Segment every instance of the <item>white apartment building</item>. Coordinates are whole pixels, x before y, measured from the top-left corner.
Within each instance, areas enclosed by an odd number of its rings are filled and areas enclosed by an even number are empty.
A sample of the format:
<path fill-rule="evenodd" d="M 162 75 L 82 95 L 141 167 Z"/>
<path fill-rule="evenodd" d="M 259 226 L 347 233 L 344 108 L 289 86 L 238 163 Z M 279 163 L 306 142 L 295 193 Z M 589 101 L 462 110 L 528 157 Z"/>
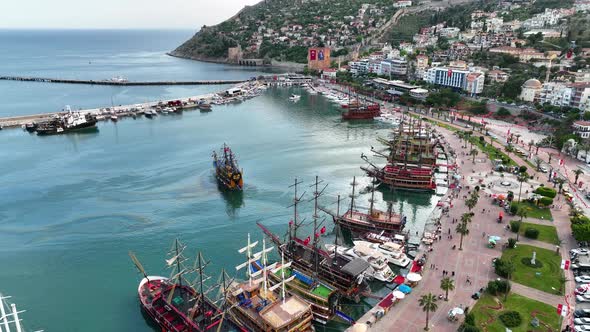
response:
<path fill-rule="evenodd" d="M 424 79 L 429 83 L 462 90 L 472 95 L 482 93 L 485 82 L 485 75 L 481 72 L 472 71 L 463 69 L 457 69 L 449 67 L 434 67 L 426 71 Z"/>
<path fill-rule="evenodd" d="M 565 106 L 570 106 L 572 99 L 574 90 L 565 83 L 557 82 L 549 82 L 544 84 L 538 96 L 538 100 L 540 104 L 548 103 L 554 106 L 562 107 Z"/>
<path fill-rule="evenodd" d="M 380 75 L 386 75 L 403 76 L 407 75 L 408 63 L 405 59 L 399 58 L 395 59 L 388 59 L 381 62 L 381 70 Z"/>

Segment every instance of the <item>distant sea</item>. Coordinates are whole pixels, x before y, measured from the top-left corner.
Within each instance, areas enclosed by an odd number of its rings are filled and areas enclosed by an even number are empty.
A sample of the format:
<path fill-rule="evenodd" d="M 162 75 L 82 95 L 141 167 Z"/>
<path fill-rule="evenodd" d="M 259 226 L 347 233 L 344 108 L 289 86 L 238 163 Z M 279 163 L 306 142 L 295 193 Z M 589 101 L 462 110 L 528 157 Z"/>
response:
<path fill-rule="evenodd" d="M 89 79 L 99 80 L 122 76 L 132 81 L 168 80 L 231 79 L 249 78 L 260 72 L 248 67 L 229 66 L 199 62 L 171 57 L 165 54 L 174 49 L 192 36 L 195 31 L 181 30 L 0 30 L 0 75 L 35 76 L 52 78 Z M 61 110 L 66 105 L 70 105 L 72 109 L 87 108 L 143 102 L 150 100 L 189 96 L 222 90 L 223 86 L 124 87 L 53 84 L 0 81 L 0 117 L 14 115 L 35 114 Z"/>
<path fill-rule="evenodd" d="M 295 178 L 303 182 L 298 191 L 306 194 L 299 208 L 300 217 L 308 224 L 312 219 L 311 184 L 317 174 L 328 186 L 319 202 L 323 206 L 336 211 L 337 194 L 342 196 L 341 213 L 349 203 L 350 183 L 354 175 L 358 183 L 356 206 L 368 206 L 369 195 L 365 189 L 370 180 L 361 171 L 361 153 L 370 154 L 371 146 L 379 147 L 376 137 L 389 137 L 389 126 L 376 122 L 343 122 L 340 109 L 321 95 L 308 95 L 304 89 L 294 88 L 270 88 L 259 97 L 237 104 L 215 106 L 210 113 L 187 111 L 182 114 L 99 123 L 97 132 L 47 136 L 38 136 L 19 129 L 0 130 L 0 293 L 12 296 L 20 309 L 28 310 L 20 315 L 29 331 L 43 329 L 48 332 L 100 332 L 158 331 L 141 312 L 137 297 L 137 286 L 140 278 L 127 253 L 134 251 L 150 275 L 170 276 L 164 260 L 173 240 L 178 237 L 188 246 L 186 256 L 193 259 L 200 250 L 211 262 L 206 271 L 216 280 L 222 267 L 235 275 L 235 266 L 245 259 L 236 250 L 245 245 L 248 233 L 255 241 L 264 238 L 255 223 L 260 221 L 281 237 L 285 235 L 289 220 L 293 218 L 291 185 Z M 203 63 L 170 57 L 164 54 L 191 36 L 191 31 L 0 31 L 0 74 L 102 79 L 122 75 L 130 80 L 244 78 L 260 74 L 252 68 Z M 111 87 L 15 82 L 0 82 L 0 116 L 56 111 L 69 104 L 73 107 L 96 107 L 146 101 L 161 98 L 175 98 L 220 90 L 221 86 L 179 87 Z M 384 190 L 376 193 L 377 206 L 385 210 L 390 201 L 395 211 L 407 216 L 407 227 L 412 235 L 422 230 L 439 197 L 433 195 Z M 211 151 L 221 147 L 224 142 L 230 145 L 244 170 L 245 188 L 242 196 L 220 192 L 212 171 Z M 345 304 L 340 310 L 356 318 L 377 302 L 373 299 L 364 299 L 360 304 Z M 329 229 L 322 243 L 334 241 L 332 218 L 321 212 L 320 222 Z M 317 326 L 317 331 L 341 331 L 345 324 L 332 323 L 326 327 Z M 379 283 L 372 283 L 373 294 L 382 296 L 390 290 Z M 313 233 L 307 224 L 297 233 L 303 238 Z M 302 95 L 296 104 L 288 100 L 291 93 Z"/>

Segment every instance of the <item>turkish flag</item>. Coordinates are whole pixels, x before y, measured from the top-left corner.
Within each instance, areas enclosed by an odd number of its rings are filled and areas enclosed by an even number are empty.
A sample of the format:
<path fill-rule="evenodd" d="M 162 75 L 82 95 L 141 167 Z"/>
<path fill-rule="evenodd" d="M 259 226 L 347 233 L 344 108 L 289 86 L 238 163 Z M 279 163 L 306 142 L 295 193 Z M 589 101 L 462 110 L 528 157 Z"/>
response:
<path fill-rule="evenodd" d="M 452 75 L 452 71 L 450 68 L 448 71 L 448 77 L 451 77 Z"/>
<path fill-rule="evenodd" d="M 310 236 L 309 236 L 304 240 L 304 244 L 307 245 L 308 245 L 311 240 Z"/>
<path fill-rule="evenodd" d="M 326 228 L 327 227 L 323 226 L 320 231 L 321 234 L 324 234 L 326 232 Z"/>
<path fill-rule="evenodd" d="M 317 50 L 313 49 L 309 51 L 310 60 L 313 61 L 317 60 L 316 59 L 316 51 Z"/>

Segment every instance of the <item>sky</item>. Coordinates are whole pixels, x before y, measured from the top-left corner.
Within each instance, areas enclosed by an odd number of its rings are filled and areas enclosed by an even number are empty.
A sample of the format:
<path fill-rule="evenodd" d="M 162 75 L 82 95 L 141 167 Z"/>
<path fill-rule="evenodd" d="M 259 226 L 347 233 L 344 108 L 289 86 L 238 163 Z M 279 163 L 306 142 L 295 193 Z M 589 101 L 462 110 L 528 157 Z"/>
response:
<path fill-rule="evenodd" d="M 204 25 L 214 25 L 232 16 L 245 6 L 255 4 L 261 0 L 0 0 L 0 29 L 144 29 L 148 28 L 159 29 L 163 28 L 174 29 L 196 29 Z"/>

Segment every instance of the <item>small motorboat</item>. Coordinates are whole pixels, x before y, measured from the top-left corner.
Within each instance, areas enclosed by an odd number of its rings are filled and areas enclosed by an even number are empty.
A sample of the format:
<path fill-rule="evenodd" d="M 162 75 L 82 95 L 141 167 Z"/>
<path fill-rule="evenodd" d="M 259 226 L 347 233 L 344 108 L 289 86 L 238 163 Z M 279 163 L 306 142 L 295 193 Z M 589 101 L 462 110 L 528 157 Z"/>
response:
<path fill-rule="evenodd" d="M 289 100 L 295 102 L 299 101 L 299 100 L 301 96 L 299 95 L 292 94 L 289 98 Z"/>
<path fill-rule="evenodd" d="M 116 115 L 111 115 L 110 117 L 111 121 L 116 122 L 118 121 L 118 116 Z"/>

